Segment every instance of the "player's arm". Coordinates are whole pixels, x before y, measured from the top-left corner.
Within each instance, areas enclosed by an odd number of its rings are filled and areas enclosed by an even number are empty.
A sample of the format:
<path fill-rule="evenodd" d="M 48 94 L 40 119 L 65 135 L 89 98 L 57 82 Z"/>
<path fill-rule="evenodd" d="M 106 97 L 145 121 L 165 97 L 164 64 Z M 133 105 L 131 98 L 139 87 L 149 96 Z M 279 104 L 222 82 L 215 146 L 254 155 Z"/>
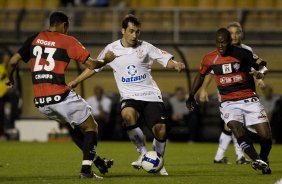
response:
<path fill-rule="evenodd" d="M 89 56 L 87 60 L 86 60 L 84 64 L 85 64 L 85 65 L 88 69 L 92 70 L 103 67 L 104 66 L 112 61 L 116 58 L 116 55 L 111 51 L 107 51 L 105 54 L 104 58 L 102 59 L 94 59 L 90 57 Z"/>
<path fill-rule="evenodd" d="M 204 80 L 199 93 L 199 98 L 200 102 L 206 102 L 208 101 L 208 97 L 207 88 L 210 84 L 212 80 L 212 74 L 209 74 L 205 76 Z"/>
<path fill-rule="evenodd" d="M 200 73 L 199 71 L 196 76 L 192 85 L 192 87 L 188 98 L 186 102 L 186 105 L 188 109 L 192 111 L 196 105 L 195 95 L 202 85 L 204 81 L 205 77 L 205 75 Z"/>
<path fill-rule="evenodd" d="M 184 63 L 175 61 L 176 60 L 170 59 L 167 64 L 167 68 L 174 69 L 178 71 L 179 73 L 182 69 L 186 68 L 185 67 Z"/>
<path fill-rule="evenodd" d="M 193 82 L 189 96 L 186 102 L 186 107 L 190 110 L 192 111 L 196 105 L 196 101 L 194 95 L 195 97 L 196 92 L 199 90 L 203 83 L 206 75 L 210 73 L 210 64 L 211 59 L 209 55 L 206 55 L 203 59 L 200 66 L 200 69 L 195 78 Z"/>
<path fill-rule="evenodd" d="M 94 75 L 96 73 L 95 70 L 92 70 L 88 68 L 86 68 L 83 72 L 72 81 L 68 83 L 68 86 L 72 89 L 76 88 L 79 83 L 80 85 L 80 83 Z"/>
<path fill-rule="evenodd" d="M 8 88 L 12 88 L 14 84 L 14 72 L 15 72 L 18 65 L 18 64 L 22 58 L 20 54 L 18 53 L 17 53 L 13 55 L 10 60 L 8 64 L 8 82 L 7 80 L 6 85 Z"/>
<path fill-rule="evenodd" d="M 251 52 L 247 50 L 244 49 L 245 53 L 245 55 L 244 55 L 247 62 L 249 62 L 250 67 L 252 67 L 252 71 L 249 73 L 251 74 L 257 79 L 263 79 L 268 70 L 266 66 L 267 64 L 267 62 L 263 60 Z"/>

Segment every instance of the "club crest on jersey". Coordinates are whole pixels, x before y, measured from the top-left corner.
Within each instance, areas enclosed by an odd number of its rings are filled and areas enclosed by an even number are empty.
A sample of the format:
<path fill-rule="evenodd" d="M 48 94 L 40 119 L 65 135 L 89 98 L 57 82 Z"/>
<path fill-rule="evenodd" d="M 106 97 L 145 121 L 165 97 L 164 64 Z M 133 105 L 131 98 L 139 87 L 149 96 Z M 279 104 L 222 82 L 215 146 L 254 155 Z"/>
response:
<path fill-rule="evenodd" d="M 124 83 L 133 83 L 140 82 L 146 79 L 147 75 L 145 74 L 140 75 L 136 75 L 138 72 L 137 67 L 134 65 L 131 65 L 127 66 L 127 72 L 130 77 L 126 77 L 122 76 L 121 81 Z"/>
<path fill-rule="evenodd" d="M 236 72 L 240 69 L 240 64 L 239 63 L 235 63 L 233 66 L 233 68 L 234 68 Z"/>
<path fill-rule="evenodd" d="M 142 58 L 144 57 L 143 50 L 139 48 L 139 49 L 136 50 L 136 54 L 137 58 L 141 59 Z"/>
<path fill-rule="evenodd" d="M 137 69 L 135 65 L 130 65 L 127 67 L 128 73 L 130 76 L 135 76 L 137 73 Z"/>
<path fill-rule="evenodd" d="M 231 63 L 227 64 L 223 64 L 222 66 L 223 74 L 227 74 L 232 73 L 232 70 Z"/>

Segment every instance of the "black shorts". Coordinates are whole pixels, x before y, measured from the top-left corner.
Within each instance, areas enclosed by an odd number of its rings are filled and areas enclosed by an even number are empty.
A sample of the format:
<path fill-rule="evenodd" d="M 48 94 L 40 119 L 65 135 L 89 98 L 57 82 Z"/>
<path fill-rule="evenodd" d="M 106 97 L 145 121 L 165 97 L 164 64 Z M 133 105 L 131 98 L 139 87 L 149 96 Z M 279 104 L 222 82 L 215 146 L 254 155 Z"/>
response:
<path fill-rule="evenodd" d="M 167 111 L 163 102 L 150 102 L 137 100 L 129 99 L 127 100 L 123 100 L 121 103 L 121 110 L 125 108 L 126 107 L 131 107 L 135 109 L 139 114 L 140 116 L 138 120 L 138 124 L 139 123 L 143 120 L 150 129 L 156 124 L 166 124 L 167 126 L 168 116 Z"/>

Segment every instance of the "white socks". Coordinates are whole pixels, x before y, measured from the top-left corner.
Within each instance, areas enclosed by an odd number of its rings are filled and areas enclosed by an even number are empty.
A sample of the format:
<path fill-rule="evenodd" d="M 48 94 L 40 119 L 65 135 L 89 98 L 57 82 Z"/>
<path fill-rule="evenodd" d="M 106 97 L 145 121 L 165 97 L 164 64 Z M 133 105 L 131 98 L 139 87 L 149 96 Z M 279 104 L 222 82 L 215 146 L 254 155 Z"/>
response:
<path fill-rule="evenodd" d="M 232 134 L 232 139 L 235 151 L 237 156 L 237 160 L 238 160 L 242 157 L 244 157 L 244 154 L 242 149 L 239 145 L 235 136 Z"/>
<path fill-rule="evenodd" d="M 148 151 L 147 150 L 145 146 L 145 139 L 144 135 L 142 131 L 139 127 L 136 127 L 136 128 L 129 130 L 127 130 L 127 131 L 129 138 L 136 148 L 136 149 L 140 154 L 144 154 Z"/>
<path fill-rule="evenodd" d="M 166 145 L 166 141 L 162 142 L 160 142 L 154 138 L 153 143 L 153 150 L 155 151 L 163 156 L 164 156 L 165 149 Z"/>
<path fill-rule="evenodd" d="M 232 139 L 232 137 L 231 136 L 226 134 L 223 132 L 222 132 L 219 139 L 219 144 L 217 152 L 214 159 L 217 161 L 221 160 L 222 158 L 223 160 L 224 155 L 227 150 L 230 143 Z"/>

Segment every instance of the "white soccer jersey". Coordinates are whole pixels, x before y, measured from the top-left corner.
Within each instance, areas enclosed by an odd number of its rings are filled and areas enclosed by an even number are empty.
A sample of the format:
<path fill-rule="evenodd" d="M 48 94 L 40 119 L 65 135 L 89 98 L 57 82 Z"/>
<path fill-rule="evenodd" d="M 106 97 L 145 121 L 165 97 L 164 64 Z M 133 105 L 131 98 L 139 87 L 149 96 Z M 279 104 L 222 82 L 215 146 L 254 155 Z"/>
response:
<path fill-rule="evenodd" d="M 151 75 L 151 67 L 154 60 L 155 60 L 165 67 L 166 67 L 168 62 L 173 56 L 166 52 L 157 48 L 151 44 L 147 42 L 143 41 L 139 41 L 137 48 L 129 47 L 124 47 L 121 42 L 121 40 L 118 40 L 106 46 L 104 50 L 99 54 L 98 59 L 104 58 L 105 54 L 108 50 L 113 51 L 116 56 L 119 56 L 108 64 L 113 70 L 114 75 L 116 82 L 118 88 L 121 96 L 121 100 L 128 99 L 156 102 L 162 102 L 161 92 L 153 79 Z M 100 69 L 95 71 L 98 72 L 103 69 Z"/>

